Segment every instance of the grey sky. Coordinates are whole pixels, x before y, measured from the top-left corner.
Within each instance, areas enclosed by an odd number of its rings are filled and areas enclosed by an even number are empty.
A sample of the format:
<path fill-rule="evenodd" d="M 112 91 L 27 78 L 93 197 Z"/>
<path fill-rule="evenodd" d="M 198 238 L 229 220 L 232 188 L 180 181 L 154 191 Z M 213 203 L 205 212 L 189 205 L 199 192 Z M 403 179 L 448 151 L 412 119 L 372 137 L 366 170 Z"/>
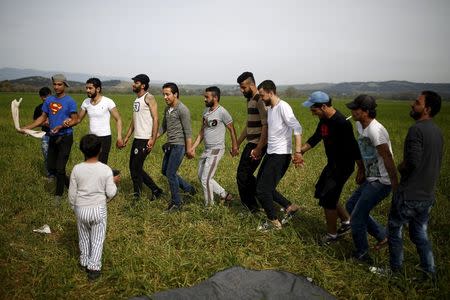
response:
<path fill-rule="evenodd" d="M 371 1 L 354 0 L 330 1 L 321 0 L 237 1 L 183 1 L 173 0 L 99 1 L 1 0 L 0 5 L 0 28 L 1 32 L 0 67 L 14 67 L 130 77 L 138 73 L 148 73 L 152 79 L 182 83 L 234 83 L 240 72 L 253 71 L 257 80 L 271 79 L 280 84 L 356 81 L 408 80 L 418 82 L 450 82 L 450 1 L 385 0 Z"/>

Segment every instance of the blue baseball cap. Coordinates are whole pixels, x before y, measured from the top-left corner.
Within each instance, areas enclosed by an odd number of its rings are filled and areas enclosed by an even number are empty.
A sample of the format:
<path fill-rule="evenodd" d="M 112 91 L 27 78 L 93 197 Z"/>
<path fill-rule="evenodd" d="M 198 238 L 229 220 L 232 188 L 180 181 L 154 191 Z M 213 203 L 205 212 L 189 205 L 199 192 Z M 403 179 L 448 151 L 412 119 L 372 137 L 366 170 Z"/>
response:
<path fill-rule="evenodd" d="M 315 104 L 321 104 L 329 102 L 330 99 L 328 95 L 325 93 L 321 91 L 314 91 L 309 97 L 307 101 L 303 102 L 303 106 L 308 108 Z"/>

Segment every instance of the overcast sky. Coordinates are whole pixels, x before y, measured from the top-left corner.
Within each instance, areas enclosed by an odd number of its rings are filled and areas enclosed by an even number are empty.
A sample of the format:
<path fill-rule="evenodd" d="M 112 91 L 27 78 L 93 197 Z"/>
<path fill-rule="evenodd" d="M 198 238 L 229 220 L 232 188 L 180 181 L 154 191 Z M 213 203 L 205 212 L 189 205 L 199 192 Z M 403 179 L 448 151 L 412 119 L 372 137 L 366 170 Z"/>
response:
<path fill-rule="evenodd" d="M 244 71 L 253 71 L 257 81 L 271 79 L 280 84 L 356 81 L 408 80 L 418 82 L 450 82 L 450 0 L 386 0 L 368 1 L 360 0 L 324 1 L 301 0 L 257 1 L 233 0 L 219 1 L 137 0 L 133 1 L 93 0 L 88 1 L 14 0 L 0 0 L 0 67 L 11 67 L 129 77 L 141 73 L 148 73 L 151 79 L 181 83 L 213 84 L 218 83 L 235 83 L 238 75 Z"/>

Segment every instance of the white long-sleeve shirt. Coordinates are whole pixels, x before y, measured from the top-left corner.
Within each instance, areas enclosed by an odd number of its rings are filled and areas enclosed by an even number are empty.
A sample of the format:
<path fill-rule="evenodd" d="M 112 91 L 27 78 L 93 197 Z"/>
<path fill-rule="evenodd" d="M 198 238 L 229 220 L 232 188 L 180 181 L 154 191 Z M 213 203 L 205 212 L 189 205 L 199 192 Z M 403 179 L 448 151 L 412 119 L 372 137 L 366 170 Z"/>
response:
<path fill-rule="evenodd" d="M 92 207 L 106 204 L 106 200 L 114 197 L 117 191 L 117 188 L 113 180 L 113 174 L 111 168 L 101 162 L 91 163 L 81 162 L 83 163 L 77 164 L 73 169 L 70 178 L 69 192 L 68 193 L 70 202 L 72 206 L 85 207 Z"/>
<path fill-rule="evenodd" d="M 302 135 L 302 127 L 296 118 L 290 105 L 286 102 L 280 99 L 280 100 L 273 108 L 269 106 L 268 111 L 268 143 L 267 154 L 291 154 L 292 148 L 292 130 L 295 135 Z"/>

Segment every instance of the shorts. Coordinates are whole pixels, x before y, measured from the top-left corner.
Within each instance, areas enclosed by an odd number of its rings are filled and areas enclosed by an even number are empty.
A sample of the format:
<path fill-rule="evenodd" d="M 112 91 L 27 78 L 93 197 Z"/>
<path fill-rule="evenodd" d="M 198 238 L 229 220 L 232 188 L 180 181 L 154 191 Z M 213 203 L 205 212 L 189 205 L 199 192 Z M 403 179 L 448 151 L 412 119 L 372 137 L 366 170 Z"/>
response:
<path fill-rule="evenodd" d="M 345 168 L 327 165 L 323 170 L 320 176 L 318 181 L 315 186 L 315 192 L 314 197 L 319 199 L 319 205 L 327 209 L 336 209 L 342 190 L 346 182 L 353 172 L 354 166 Z"/>

